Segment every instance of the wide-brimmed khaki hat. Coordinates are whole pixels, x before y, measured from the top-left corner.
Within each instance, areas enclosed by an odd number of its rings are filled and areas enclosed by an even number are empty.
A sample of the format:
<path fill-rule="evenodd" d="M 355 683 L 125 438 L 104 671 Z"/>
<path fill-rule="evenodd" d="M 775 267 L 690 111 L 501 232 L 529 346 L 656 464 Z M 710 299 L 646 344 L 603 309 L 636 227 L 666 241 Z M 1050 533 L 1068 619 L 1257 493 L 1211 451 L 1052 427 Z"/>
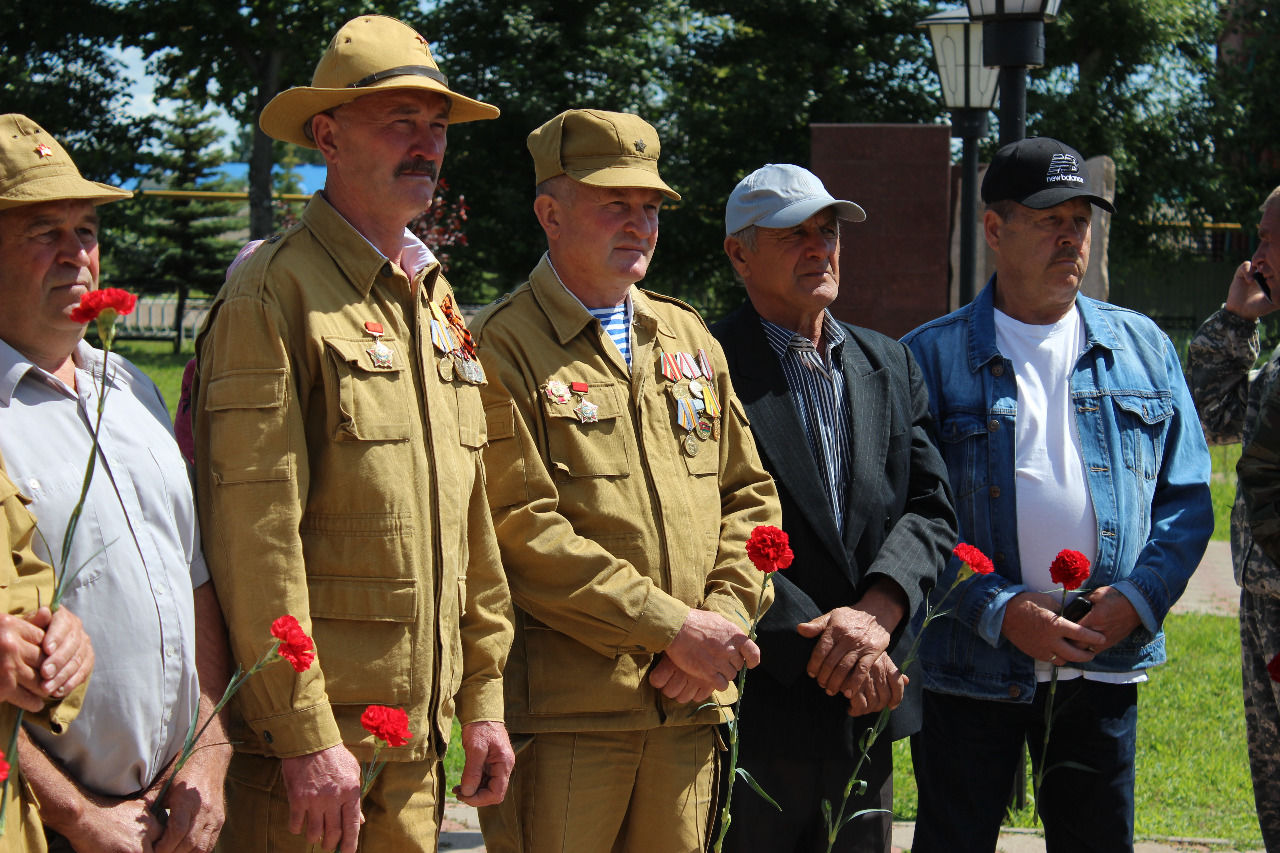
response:
<path fill-rule="evenodd" d="M 678 202 L 681 197 L 660 178 L 657 165 L 660 152 L 660 144 L 655 128 L 639 117 L 632 114 L 586 109 L 576 109 L 563 112 L 533 131 L 528 137 L 527 144 L 535 165 L 535 186 L 563 173 L 577 181 L 594 186 L 657 189 Z"/>
<path fill-rule="evenodd" d="M 56 139 L 25 115 L 12 113 L 0 116 L 0 210 L 31 204 L 64 200 L 88 200 L 100 204 L 132 197 L 132 192 L 111 185 L 85 180 L 69 155 Z"/>
<path fill-rule="evenodd" d="M 303 130 L 314 115 L 375 92 L 402 90 L 423 90 L 447 96 L 451 102 L 449 121 L 453 124 L 499 117 L 498 108 L 453 92 L 431 55 L 426 39 L 405 23 L 387 16 L 365 15 L 348 22 L 335 35 L 316 67 L 310 86 L 291 88 L 275 96 L 262 111 L 259 124 L 265 133 L 276 139 L 312 148 L 317 147 Z"/>

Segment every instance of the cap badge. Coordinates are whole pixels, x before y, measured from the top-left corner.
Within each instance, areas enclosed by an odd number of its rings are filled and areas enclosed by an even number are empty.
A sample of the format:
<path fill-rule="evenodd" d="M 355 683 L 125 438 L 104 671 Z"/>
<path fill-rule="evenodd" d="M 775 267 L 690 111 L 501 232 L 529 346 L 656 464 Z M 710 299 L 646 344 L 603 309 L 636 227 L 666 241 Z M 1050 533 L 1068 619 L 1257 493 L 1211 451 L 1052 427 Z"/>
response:
<path fill-rule="evenodd" d="M 1052 155 L 1046 177 L 1046 182 L 1071 182 L 1083 184 L 1085 180 L 1078 174 L 1079 169 L 1075 158 L 1068 154 L 1058 153 Z"/>
<path fill-rule="evenodd" d="M 634 141 L 634 146 L 639 153 L 643 153 L 647 147 L 645 141 L 638 139 Z"/>
<path fill-rule="evenodd" d="M 53 157 L 53 153 L 52 149 L 44 143 L 39 143 L 35 149 L 35 153 L 41 158 Z"/>

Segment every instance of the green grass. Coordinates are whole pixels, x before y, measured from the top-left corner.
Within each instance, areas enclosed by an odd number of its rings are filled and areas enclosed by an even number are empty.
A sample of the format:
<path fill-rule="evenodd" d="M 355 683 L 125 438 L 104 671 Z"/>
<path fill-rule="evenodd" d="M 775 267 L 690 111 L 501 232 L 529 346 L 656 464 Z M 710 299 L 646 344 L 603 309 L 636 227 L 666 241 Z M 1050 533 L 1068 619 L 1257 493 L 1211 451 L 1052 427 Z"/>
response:
<path fill-rule="evenodd" d="M 1177 614 L 1166 619 L 1170 662 L 1152 671 L 1150 681 L 1140 686 L 1135 819 L 1137 837 L 1190 837 L 1226 839 L 1237 849 L 1259 849 L 1263 846 L 1257 824 L 1246 752 L 1240 677 L 1240 649 L 1237 618 L 1203 614 Z M 894 811 L 898 819 L 915 820 L 917 795 L 907 741 L 894 743 Z M 1027 808 L 1009 817 L 1008 825 L 1031 827 L 1030 767 L 1027 763 Z M 985 784 L 976 770 L 974 784 Z"/>
<path fill-rule="evenodd" d="M 1210 484 L 1215 520 L 1213 540 L 1230 541 L 1230 515 L 1236 492 L 1236 480 L 1235 467 L 1241 453 L 1241 446 L 1237 444 L 1213 446 L 1209 447 L 1212 460 L 1212 473 Z"/>
<path fill-rule="evenodd" d="M 172 419 L 176 409 L 180 392 L 182 375 L 186 364 L 195 354 L 192 342 L 186 342 L 182 353 L 176 355 L 172 350 L 172 343 L 167 341 L 129 341 L 118 341 L 112 349 L 139 367 L 156 383 L 163 395 Z"/>

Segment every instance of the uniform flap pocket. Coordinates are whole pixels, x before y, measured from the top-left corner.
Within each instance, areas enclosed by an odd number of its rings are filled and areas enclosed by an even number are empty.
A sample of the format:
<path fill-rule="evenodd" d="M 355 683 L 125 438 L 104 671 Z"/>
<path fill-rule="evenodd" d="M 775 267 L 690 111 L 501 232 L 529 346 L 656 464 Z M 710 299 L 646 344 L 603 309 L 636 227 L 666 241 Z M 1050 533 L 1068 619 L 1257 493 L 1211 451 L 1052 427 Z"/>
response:
<path fill-rule="evenodd" d="M 353 339 L 349 338 L 323 337 L 324 344 L 339 360 L 359 370 L 377 373 L 394 373 L 402 370 L 407 356 L 394 346 L 396 339 L 383 335 L 375 341 L 372 337 Z M 375 349 L 379 344 L 388 351 L 388 357 L 380 363 L 375 363 L 375 359 L 370 350 Z"/>
<path fill-rule="evenodd" d="M 494 441 L 515 437 L 515 408 L 512 400 L 502 400 L 486 404 L 484 408 L 488 439 Z"/>
<path fill-rule="evenodd" d="M 594 416 L 596 421 L 605 421 L 617 419 L 624 412 L 624 406 L 620 399 L 618 386 L 613 383 L 592 383 L 585 394 L 571 392 L 566 403 L 558 403 L 549 398 L 545 392 L 540 394 L 544 405 L 544 409 L 550 417 L 568 418 L 577 421 L 583 419 L 579 409 L 580 399 L 595 406 Z"/>
<path fill-rule="evenodd" d="M 275 408 L 284 406 L 287 374 L 283 367 L 264 370 L 239 371 L 216 378 L 209 383 L 205 396 L 205 408 L 210 411 Z"/>
<path fill-rule="evenodd" d="M 1119 408 L 1140 418 L 1148 424 L 1156 424 L 1171 417 L 1173 413 L 1172 395 L 1168 392 L 1161 392 L 1139 393 L 1112 392 L 1111 396 Z"/>
<path fill-rule="evenodd" d="M 0 472 L 0 502 L 7 501 L 17 496 L 23 504 L 27 503 L 27 499 L 21 493 L 15 484 L 6 476 Z"/>
<path fill-rule="evenodd" d="M 412 579 L 388 579 L 327 576 L 309 576 L 308 583 L 310 610 L 313 618 L 401 622 L 412 622 L 416 616 L 416 581 Z"/>

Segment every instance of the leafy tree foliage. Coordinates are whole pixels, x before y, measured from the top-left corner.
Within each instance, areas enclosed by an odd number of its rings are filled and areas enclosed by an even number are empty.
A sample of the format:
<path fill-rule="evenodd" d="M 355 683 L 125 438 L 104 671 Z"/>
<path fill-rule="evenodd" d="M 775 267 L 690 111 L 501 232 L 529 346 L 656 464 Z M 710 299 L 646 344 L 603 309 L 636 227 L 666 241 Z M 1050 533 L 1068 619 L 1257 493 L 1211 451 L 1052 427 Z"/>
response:
<path fill-rule="evenodd" d="M 105 251 L 117 277 L 128 281 L 132 288 L 142 292 L 177 293 L 178 302 L 176 316 L 181 318 L 190 292 L 214 292 L 223 282 L 227 265 L 238 249 L 241 242 L 228 236 L 243 227 L 243 219 L 236 216 L 241 203 L 193 198 L 143 197 L 130 203 L 133 216 L 141 220 L 106 244 Z M 183 101 L 171 119 L 163 120 L 163 143 L 159 150 L 145 158 L 151 167 L 147 184 L 173 190 L 229 190 L 227 180 L 217 176 L 218 167 L 226 161 L 226 154 L 217 147 L 223 133 L 211 124 L 212 114 Z"/>

